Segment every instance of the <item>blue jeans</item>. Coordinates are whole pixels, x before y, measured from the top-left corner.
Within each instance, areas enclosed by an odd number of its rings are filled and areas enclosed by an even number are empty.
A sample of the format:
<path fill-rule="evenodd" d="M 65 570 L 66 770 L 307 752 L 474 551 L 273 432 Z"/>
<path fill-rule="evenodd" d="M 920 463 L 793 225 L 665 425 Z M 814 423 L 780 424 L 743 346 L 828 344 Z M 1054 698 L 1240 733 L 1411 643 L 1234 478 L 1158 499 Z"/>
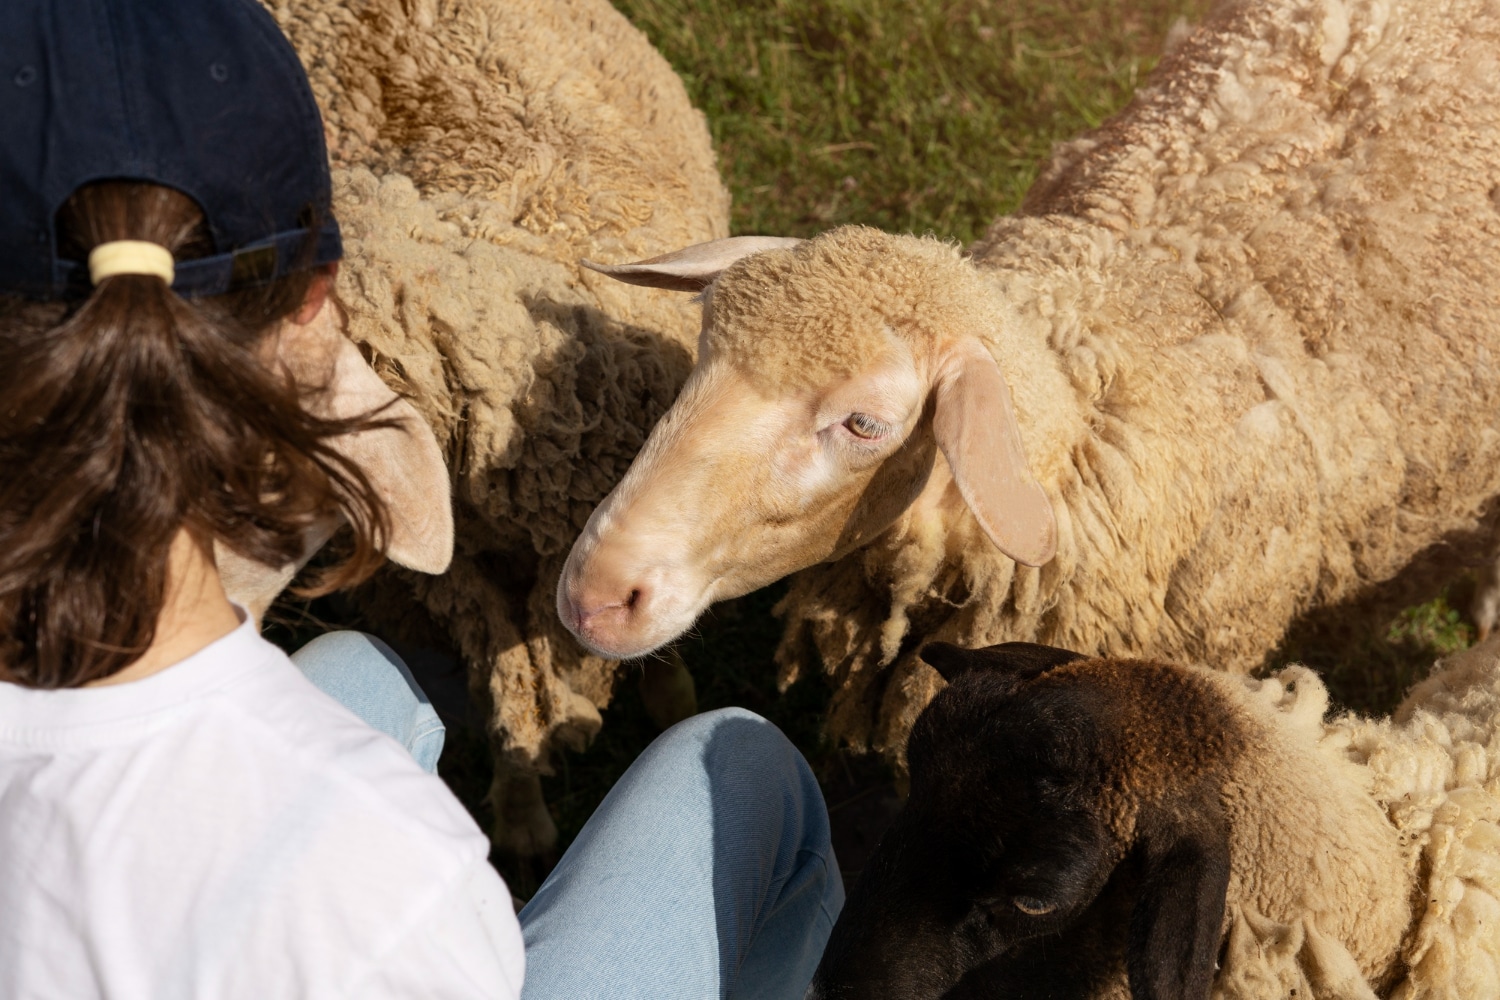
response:
<path fill-rule="evenodd" d="M 528 954 L 523 1000 L 770 998 L 802 998 L 844 899 L 822 794 L 804 758 L 772 724 L 743 709 L 724 709 L 688 718 L 656 739 L 617 782 L 520 916 Z M 431 744 L 430 707 L 398 656 L 378 640 L 355 633 L 335 633 L 316 640 L 292 657 L 321 688 L 414 750 Z M 442 730 L 438 722 L 432 760 L 441 748 Z M 303 662 L 308 657 L 319 663 L 316 676 Z"/>

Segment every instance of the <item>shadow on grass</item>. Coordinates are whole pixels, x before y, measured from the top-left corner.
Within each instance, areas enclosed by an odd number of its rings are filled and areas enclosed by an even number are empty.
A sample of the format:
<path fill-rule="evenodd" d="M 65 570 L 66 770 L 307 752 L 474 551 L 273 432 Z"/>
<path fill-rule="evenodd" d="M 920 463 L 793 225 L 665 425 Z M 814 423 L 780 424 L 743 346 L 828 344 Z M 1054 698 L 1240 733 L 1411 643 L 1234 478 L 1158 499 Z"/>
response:
<path fill-rule="evenodd" d="M 1328 686 L 1334 710 L 1345 709 L 1368 715 L 1389 715 L 1413 684 L 1427 676 L 1436 659 L 1469 647 L 1475 640 L 1475 628 L 1458 609 L 1467 607 L 1476 587 L 1472 572 L 1466 571 L 1433 588 L 1429 585 L 1416 591 L 1399 579 L 1356 602 L 1315 610 L 1293 624 L 1280 648 L 1267 659 L 1267 670 L 1298 662 L 1316 670 Z"/>

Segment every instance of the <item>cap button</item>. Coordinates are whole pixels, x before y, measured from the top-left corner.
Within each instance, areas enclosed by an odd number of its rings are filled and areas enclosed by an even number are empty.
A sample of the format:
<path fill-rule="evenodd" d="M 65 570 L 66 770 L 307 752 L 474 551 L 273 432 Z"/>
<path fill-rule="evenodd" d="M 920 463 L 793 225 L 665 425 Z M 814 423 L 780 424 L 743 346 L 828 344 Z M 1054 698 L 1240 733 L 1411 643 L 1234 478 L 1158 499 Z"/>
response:
<path fill-rule="evenodd" d="M 21 68 L 16 74 L 14 78 L 15 85 L 19 87 L 26 87 L 33 83 L 38 77 L 38 73 L 35 67 L 29 65 Z"/>
<path fill-rule="evenodd" d="M 227 66 L 221 63 L 212 63 L 209 68 L 210 77 L 219 83 L 223 83 L 227 81 L 229 77 L 229 71 Z"/>

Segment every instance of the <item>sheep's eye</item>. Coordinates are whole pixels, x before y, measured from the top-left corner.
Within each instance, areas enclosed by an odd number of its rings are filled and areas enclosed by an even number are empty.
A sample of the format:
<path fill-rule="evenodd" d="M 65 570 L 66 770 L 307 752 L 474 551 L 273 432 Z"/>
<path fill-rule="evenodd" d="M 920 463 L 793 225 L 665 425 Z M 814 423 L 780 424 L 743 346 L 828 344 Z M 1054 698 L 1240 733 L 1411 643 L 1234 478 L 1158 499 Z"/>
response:
<path fill-rule="evenodd" d="M 1022 913 L 1032 916 L 1041 916 L 1051 913 L 1058 907 L 1054 904 L 1030 897 L 1019 896 L 1012 899 L 1012 904 Z"/>
<path fill-rule="evenodd" d="M 870 415 L 856 412 L 852 414 L 845 420 L 844 425 L 853 435 L 862 439 L 874 439 L 883 436 L 887 429 L 884 424 Z"/>

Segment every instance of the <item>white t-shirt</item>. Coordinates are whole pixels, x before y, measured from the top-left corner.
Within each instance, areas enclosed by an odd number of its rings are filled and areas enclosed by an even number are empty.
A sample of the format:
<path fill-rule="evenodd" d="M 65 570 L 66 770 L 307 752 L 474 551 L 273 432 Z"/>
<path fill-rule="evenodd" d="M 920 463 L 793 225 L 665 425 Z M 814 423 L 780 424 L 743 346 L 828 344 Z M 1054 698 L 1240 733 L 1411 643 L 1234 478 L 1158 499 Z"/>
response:
<path fill-rule="evenodd" d="M 38 691 L 0 683 L 0 996 L 7 1000 L 233 998 L 518 998 L 524 976 L 523 944 L 509 893 L 487 861 L 487 840 L 441 780 L 422 771 L 399 744 L 369 727 L 308 682 L 284 654 L 258 636 L 250 622 L 187 659 L 141 681 L 90 689 Z"/>

